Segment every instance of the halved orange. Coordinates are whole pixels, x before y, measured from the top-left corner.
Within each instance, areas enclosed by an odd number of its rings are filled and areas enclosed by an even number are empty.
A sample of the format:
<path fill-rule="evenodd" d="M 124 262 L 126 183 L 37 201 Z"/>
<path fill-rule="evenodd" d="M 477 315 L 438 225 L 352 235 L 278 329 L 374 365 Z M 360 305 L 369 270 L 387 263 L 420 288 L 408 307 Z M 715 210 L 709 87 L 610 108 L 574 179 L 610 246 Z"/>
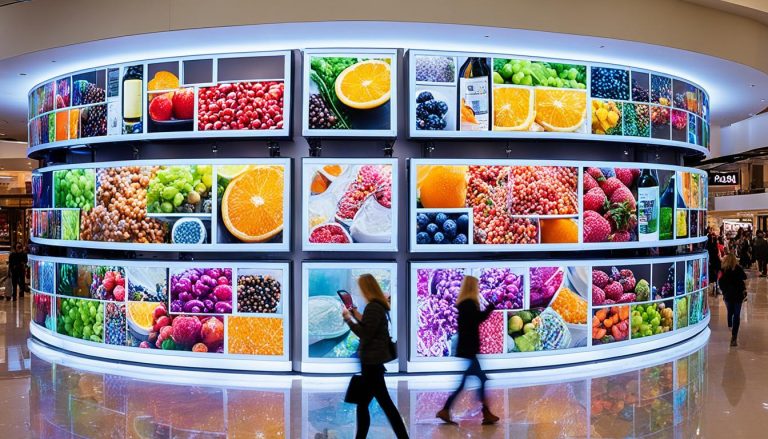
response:
<path fill-rule="evenodd" d="M 127 308 L 127 318 L 141 328 L 147 330 L 151 330 L 153 323 L 153 314 L 156 307 L 161 306 L 155 302 L 129 302 Z"/>
<path fill-rule="evenodd" d="M 379 60 L 367 60 L 348 66 L 335 80 L 335 91 L 340 101 L 351 108 L 360 109 L 370 109 L 378 107 L 389 101 L 391 92 L 391 72 L 389 63 Z"/>
<path fill-rule="evenodd" d="M 495 87 L 493 93 L 493 106 L 494 110 L 493 129 L 500 131 L 523 131 L 528 129 L 534 121 L 535 115 L 533 104 L 533 96 L 531 88 L 513 87 Z"/>
<path fill-rule="evenodd" d="M 284 189 L 284 175 L 282 169 L 274 166 L 257 166 L 240 174 L 229 183 L 222 197 L 221 208 L 222 219 L 228 231 L 239 240 L 250 243 L 267 241 L 282 231 L 284 224 L 283 211 Z"/>
<path fill-rule="evenodd" d="M 431 168 L 426 174 L 421 177 L 417 185 L 417 189 L 422 206 L 426 208 L 457 208 L 466 207 L 467 183 L 467 178 L 468 166 L 458 166 L 436 165 Z"/>
<path fill-rule="evenodd" d="M 586 92 L 582 90 L 559 89 L 549 88 L 535 89 L 535 109 L 536 113 L 535 120 L 548 131 L 567 132 L 572 132 L 577 130 L 584 124 L 586 117 L 587 99 Z"/>

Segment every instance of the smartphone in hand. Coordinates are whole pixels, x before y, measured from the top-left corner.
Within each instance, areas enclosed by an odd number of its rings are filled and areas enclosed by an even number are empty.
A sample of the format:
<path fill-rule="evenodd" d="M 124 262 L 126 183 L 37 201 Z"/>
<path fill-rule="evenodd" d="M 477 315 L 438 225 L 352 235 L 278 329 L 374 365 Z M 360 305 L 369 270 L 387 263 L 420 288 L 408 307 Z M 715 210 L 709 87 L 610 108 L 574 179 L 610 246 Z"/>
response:
<path fill-rule="evenodd" d="M 345 290 L 338 290 L 337 293 L 339 296 L 344 305 L 348 310 L 353 310 L 351 309 L 355 308 L 353 300 L 351 294 Z"/>

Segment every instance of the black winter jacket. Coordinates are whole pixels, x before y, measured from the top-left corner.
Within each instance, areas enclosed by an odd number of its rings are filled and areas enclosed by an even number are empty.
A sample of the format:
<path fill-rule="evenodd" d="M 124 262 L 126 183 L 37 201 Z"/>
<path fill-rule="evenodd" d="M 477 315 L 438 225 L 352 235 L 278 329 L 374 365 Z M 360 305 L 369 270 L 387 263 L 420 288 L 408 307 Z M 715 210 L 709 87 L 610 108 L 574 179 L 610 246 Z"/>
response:
<path fill-rule="evenodd" d="M 392 360 L 389 349 L 390 334 L 388 328 L 388 324 L 387 311 L 384 305 L 375 301 L 367 303 L 360 322 L 348 322 L 349 327 L 360 339 L 360 344 L 358 350 L 358 355 L 362 364 L 369 365 L 383 364 Z"/>
<path fill-rule="evenodd" d="M 722 290 L 724 300 L 729 301 L 741 301 L 744 299 L 746 292 L 745 281 L 747 277 L 742 267 L 737 265 L 733 270 L 724 270 L 719 282 L 720 289 Z"/>
<path fill-rule="evenodd" d="M 479 352 L 480 345 L 479 334 L 479 325 L 486 320 L 494 309 L 493 305 L 489 305 L 484 311 L 480 311 L 478 304 L 472 300 L 465 300 L 458 304 L 458 343 L 456 355 L 462 358 L 474 358 Z"/>

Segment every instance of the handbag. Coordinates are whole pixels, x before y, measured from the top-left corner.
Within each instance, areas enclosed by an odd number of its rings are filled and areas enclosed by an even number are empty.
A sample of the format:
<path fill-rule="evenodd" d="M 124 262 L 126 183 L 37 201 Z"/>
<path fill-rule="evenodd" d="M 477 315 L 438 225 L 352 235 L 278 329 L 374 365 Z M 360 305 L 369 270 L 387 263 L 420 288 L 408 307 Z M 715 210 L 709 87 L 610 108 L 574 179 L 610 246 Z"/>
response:
<path fill-rule="evenodd" d="M 392 340 L 391 333 L 391 329 L 388 333 L 389 340 L 388 341 L 388 349 L 390 356 L 390 361 L 394 360 L 398 358 L 397 348 L 396 343 Z M 389 312 L 387 312 L 387 319 L 389 323 L 390 328 L 392 323 L 390 317 Z"/>
<path fill-rule="evenodd" d="M 366 394 L 365 381 L 361 374 L 356 374 L 351 377 L 344 399 L 344 402 L 354 404 L 359 404 L 364 402 Z"/>

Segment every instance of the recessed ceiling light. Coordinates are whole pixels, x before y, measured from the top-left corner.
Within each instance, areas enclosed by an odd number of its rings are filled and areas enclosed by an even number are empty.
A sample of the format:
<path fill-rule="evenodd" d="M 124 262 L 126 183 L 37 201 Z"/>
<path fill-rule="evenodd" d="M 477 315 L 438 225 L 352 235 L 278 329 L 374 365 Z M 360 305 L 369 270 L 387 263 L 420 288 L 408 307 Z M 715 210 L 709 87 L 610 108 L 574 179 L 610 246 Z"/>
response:
<path fill-rule="evenodd" d="M 605 45 L 600 45 L 599 48 L 601 49 L 605 48 Z"/>
<path fill-rule="evenodd" d="M 484 38 L 489 38 L 489 35 L 484 35 Z"/>
<path fill-rule="evenodd" d="M 750 87 L 756 87 L 756 84 L 750 84 Z"/>
<path fill-rule="evenodd" d="M 24 73 L 19 73 L 20 76 L 25 76 L 28 74 Z"/>

